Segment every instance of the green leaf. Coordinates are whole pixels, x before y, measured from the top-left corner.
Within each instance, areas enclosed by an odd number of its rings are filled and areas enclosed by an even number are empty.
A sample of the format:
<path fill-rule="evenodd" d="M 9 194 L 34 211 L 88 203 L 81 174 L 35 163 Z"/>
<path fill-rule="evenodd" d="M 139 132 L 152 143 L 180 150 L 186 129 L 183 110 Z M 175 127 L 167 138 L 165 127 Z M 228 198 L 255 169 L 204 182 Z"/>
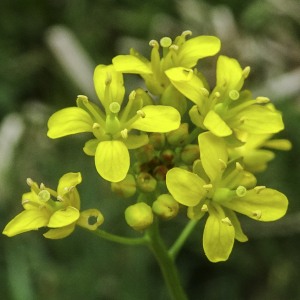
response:
<path fill-rule="evenodd" d="M 127 148 L 123 142 L 113 140 L 115 141 L 108 141 L 100 142 L 97 148 L 95 155 L 95 160 L 96 168 L 99 174 L 106 180 L 113 182 L 119 182 L 125 178 L 129 169 L 130 164 L 130 160 L 129 153 Z"/>

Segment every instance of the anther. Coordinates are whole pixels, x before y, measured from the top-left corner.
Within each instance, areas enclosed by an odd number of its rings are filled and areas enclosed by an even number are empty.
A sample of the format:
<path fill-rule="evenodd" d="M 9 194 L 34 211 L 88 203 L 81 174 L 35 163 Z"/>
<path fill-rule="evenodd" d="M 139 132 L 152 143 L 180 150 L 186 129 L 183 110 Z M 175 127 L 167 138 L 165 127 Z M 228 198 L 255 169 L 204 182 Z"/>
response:
<path fill-rule="evenodd" d="M 168 48 L 171 50 L 171 49 L 176 50 L 178 50 L 179 47 L 176 45 L 172 45 Z"/>
<path fill-rule="evenodd" d="M 246 195 L 247 191 L 247 190 L 244 186 L 240 186 L 236 189 L 236 193 L 238 197 L 242 197 Z"/>
<path fill-rule="evenodd" d="M 221 159 L 219 159 L 219 161 L 221 165 L 221 169 L 222 171 L 226 169 L 227 168 L 227 164 Z"/>
<path fill-rule="evenodd" d="M 138 110 L 137 113 L 140 117 L 145 118 L 146 117 L 145 113 L 141 110 Z"/>
<path fill-rule="evenodd" d="M 257 219 L 261 219 L 262 213 L 262 212 L 258 210 L 253 212 L 253 216 L 257 218 Z"/>
<path fill-rule="evenodd" d="M 33 180 L 31 178 L 27 178 L 27 180 L 26 181 L 29 186 L 32 186 L 33 184 Z"/>
<path fill-rule="evenodd" d="M 256 101 L 258 104 L 263 104 L 271 102 L 269 101 L 271 100 L 267 97 L 258 97 L 257 96 Z"/>
<path fill-rule="evenodd" d="M 78 95 L 77 98 L 81 100 L 85 103 L 86 103 L 90 102 L 88 101 L 88 97 L 84 95 Z"/>
<path fill-rule="evenodd" d="M 242 72 L 242 76 L 245 80 L 249 75 L 250 71 L 250 67 L 248 65 Z"/>
<path fill-rule="evenodd" d="M 24 205 L 30 203 L 30 201 L 31 200 L 27 199 L 23 201 L 22 200 L 22 205 Z"/>
<path fill-rule="evenodd" d="M 221 220 L 222 222 L 223 223 L 229 226 L 232 226 L 232 224 L 229 218 L 227 217 Z"/>
<path fill-rule="evenodd" d="M 105 73 L 107 74 L 105 82 L 105 85 L 109 85 L 111 83 L 112 79 L 111 73 L 109 72 Z"/>
<path fill-rule="evenodd" d="M 207 97 L 209 96 L 209 91 L 208 90 L 204 88 L 200 88 L 200 90 L 206 98 Z"/>
<path fill-rule="evenodd" d="M 245 116 L 244 116 L 240 118 L 239 122 L 243 124 L 244 122 L 249 120 L 249 118 Z"/>
<path fill-rule="evenodd" d="M 236 162 L 236 170 L 240 172 L 242 172 L 244 170 L 240 163 L 238 162 Z"/>
<path fill-rule="evenodd" d="M 265 186 L 256 186 L 254 189 L 254 191 L 258 194 L 264 189 L 267 187 Z"/>
<path fill-rule="evenodd" d="M 94 123 L 93 125 L 93 129 L 99 129 L 100 127 L 101 126 L 97 123 Z"/>
<path fill-rule="evenodd" d="M 172 43 L 172 42 L 171 38 L 167 37 L 163 37 L 160 41 L 160 45 L 163 47 L 170 47 Z"/>
<path fill-rule="evenodd" d="M 70 186 L 72 187 L 69 187 L 68 191 L 71 193 L 71 191 L 72 193 L 75 188 L 75 186 Z"/>
<path fill-rule="evenodd" d="M 40 190 L 44 190 L 46 188 L 44 184 L 42 182 L 40 185 Z"/>
<path fill-rule="evenodd" d="M 61 196 L 57 196 L 57 200 L 61 201 L 59 202 L 64 202 L 64 200 Z"/>
<path fill-rule="evenodd" d="M 136 96 L 136 92 L 134 89 L 129 95 L 129 100 L 134 100 Z"/>
<path fill-rule="evenodd" d="M 183 31 L 181 35 L 181 36 L 185 36 L 184 37 L 188 35 L 192 35 L 192 32 L 189 30 L 185 30 L 187 31 Z"/>
<path fill-rule="evenodd" d="M 125 129 L 121 131 L 121 135 L 125 140 L 128 136 L 128 131 L 125 127 Z"/>
<path fill-rule="evenodd" d="M 155 40 L 151 40 L 149 43 L 150 46 L 157 48 L 159 48 L 159 43 Z"/>
<path fill-rule="evenodd" d="M 206 204 L 204 204 L 201 209 L 201 211 L 206 212 L 208 211 L 208 208 Z"/>
<path fill-rule="evenodd" d="M 207 185 L 203 185 L 203 188 L 209 191 L 212 190 L 213 186 L 212 184 L 205 184 Z"/>
<path fill-rule="evenodd" d="M 233 100 L 237 100 L 239 97 L 239 92 L 235 90 L 231 90 L 229 93 L 229 97 Z"/>
<path fill-rule="evenodd" d="M 222 95 L 218 92 L 215 92 L 214 97 L 216 98 L 218 98 Z"/>

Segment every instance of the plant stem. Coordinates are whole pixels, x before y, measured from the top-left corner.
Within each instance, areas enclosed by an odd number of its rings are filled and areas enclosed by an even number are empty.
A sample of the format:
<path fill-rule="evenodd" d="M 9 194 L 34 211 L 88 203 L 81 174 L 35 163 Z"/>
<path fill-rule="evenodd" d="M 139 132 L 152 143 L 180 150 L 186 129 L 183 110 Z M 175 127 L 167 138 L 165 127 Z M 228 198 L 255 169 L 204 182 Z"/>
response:
<path fill-rule="evenodd" d="M 189 135 L 185 143 L 185 145 L 192 143 L 196 138 L 197 140 L 198 135 L 205 130 L 203 130 L 203 129 L 199 127 L 195 127 L 191 133 Z"/>
<path fill-rule="evenodd" d="M 189 222 L 183 230 L 173 245 L 169 250 L 169 254 L 172 259 L 175 260 L 177 255 L 188 237 L 198 222 L 200 220 L 190 220 Z"/>
<path fill-rule="evenodd" d="M 146 235 L 140 238 L 131 238 L 121 237 L 107 232 L 99 229 L 93 230 L 89 230 L 83 227 L 81 227 L 91 233 L 106 239 L 112 241 L 117 242 L 122 244 L 133 245 L 145 245 L 149 244 L 150 240 L 148 236 Z"/>
<path fill-rule="evenodd" d="M 149 247 L 152 251 L 157 260 L 172 299 L 173 300 L 188 300 L 188 299 L 184 291 L 180 282 L 177 270 L 173 260 L 169 254 L 160 236 L 158 228 L 158 221 L 156 216 L 152 225 L 148 229 L 146 233 L 150 239 Z"/>

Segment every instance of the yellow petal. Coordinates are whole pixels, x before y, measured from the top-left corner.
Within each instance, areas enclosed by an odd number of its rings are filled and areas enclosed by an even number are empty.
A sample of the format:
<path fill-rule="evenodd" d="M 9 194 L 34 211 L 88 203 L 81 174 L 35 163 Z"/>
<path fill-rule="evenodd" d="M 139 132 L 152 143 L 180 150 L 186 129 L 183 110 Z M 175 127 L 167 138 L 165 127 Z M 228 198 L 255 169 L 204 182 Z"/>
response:
<path fill-rule="evenodd" d="M 116 69 L 117 70 L 124 73 L 145 74 L 152 74 L 152 70 L 151 69 L 150 64 L 146 63 L 138 57 L 131 55 L 119 55 L 115 57 L 114 57 L 112 61 Z"/>
<path fill-rule="evenodd" d="M 69 206 L 67 208 L 61 209 L 56 211 L 50 218 L 49 222 L 48 227 L 55 228 L 63 227 L 69 225 L 74 222 L 78 219 L 80 214 L 78 210 L 76 208 Z"/>
<path fill-rule="evenodd" d="M 92 139 L 87 142 L 86 142 L 84 147 L 83 150 L 87 155 L 94 156 L 98 145 L 100 141 L 97 139 Z"/>
<path fill-rule="evenodd" d="M 53 114 L 50 118 L 48 122 L 48 127 L 49 129 L 47 133 L 48 137 L 53 138 L 51 139 L 62 137 L 68 135 L 84 132 L 93 132 L 93 121 L 89 114 L 84 110 L 80 108 L 76 107 L 69 107 L 71 108 L 66 108 L 59 111 Z"/>
<path fill-rule="evenodd" d="M 234 242 L 235 232 L 234 227 L 224 223 L 221 221 L 226 217 L 221 207 L 218 204 L 218 212 L 215 207 L 209 204 L 209 216 L 205 225 L 203 239 L 203 243 L 204 251 L 208 259 L 212 262 L 226 261 L 228 258 L 232 250 Z"/>
<path fill-rule="evenodd" d="M 29 209 L 24 211 L 19 214 L 7 224 L 2 233 L 10 237 L 25 232 L 33 230 L 37 230 L 39 228 L 45 226 L 47 226 L 49 218 L 45 209 L 40 210 L 38 209 Z"/>
<path fill-rule="evenodd" d="M 100 211 L 99 211 L 96 209 L 89 209 L 80 213 L 80 217 L 77 221 L 77 225 L 86 228 L 90 230 L 94 230 L 104 222 L 104 218 Z M 94 224 L 90 224 L 89 222 L 89 218 L 91 217 L 95 217 L 96 218 L 96 222 Z"/>
<path fill-rule="evenodd" d="M 130 163 L 130 159 L 128 150 L 124 143 L 120 141 L 103 141 L 105 142 L 100 142 L 97 148 L 95 155 L 95 160 L 96 168 L 99 174 L 106 180 L 113 182 L 119 182 L 125 178 L 129 169 Z"/>
<path fill-rule="evenodd" d="M 74 231 L 76 223 L 75 222 L 71 224 L 60 228 L 52 229 L 51 229 L 44 234 L 43 233 L 44 237 L 51 239 L 60 239 L 66 237 L 72 233 Z"/>
<path fill-rule="evenodd" d="M 65 194 L 69 192 L 69 188 L 72 187 L 76 187 L 82 181 L 82 177 L 80 172 L 76 173 L 67 173 L 62 176 L 59 181 L 57 191 L 59 196 L 63 196 Z"/>
<path fill-rule="evenodd" d="M 211 110 L 206 116 L 204 120 L 203 125 L 214 134 L 217 136 L 222 137 L 228 136 L 232 134 L 232 130 L 230 128 L 215 111 Z"/>
<path fill-rule="evenodd" d="M 174 168 L 169 170 L 166 176 L 166 184 L 169 191 L 171 193 L 175 200 L 184 205 L 189 206 L 193 206 L 197 205 L 206 193 L 206 191 L 202 186 L 206 184 L 202 179 L 195 174 L 179 168 Z"/>
<path fill-rule="evenodd" d="M 121 142 L 123 142 L 129 150 L 130 149 L 135 149 L 145 145 L 148 144 L 149 140 L 148 136 L 147 134 L 144 134 L 140 135 L 128 135 L 128 137 L 124 139 L 125 138 L 120 138 Z"/>
<path fill-rule="evenodd" d="M 180 125 L 181 118 L 179 113 L 176 109 L 172 107 L 164 106 L 156 105 L 158 106 L 151 105 L 144 107 L 143 106 L 142 110 L 145 114 L 144 118 L 140 118 L 130 126 L 133 128 L 148 132 L 167 132 L 178 129 Z"/>

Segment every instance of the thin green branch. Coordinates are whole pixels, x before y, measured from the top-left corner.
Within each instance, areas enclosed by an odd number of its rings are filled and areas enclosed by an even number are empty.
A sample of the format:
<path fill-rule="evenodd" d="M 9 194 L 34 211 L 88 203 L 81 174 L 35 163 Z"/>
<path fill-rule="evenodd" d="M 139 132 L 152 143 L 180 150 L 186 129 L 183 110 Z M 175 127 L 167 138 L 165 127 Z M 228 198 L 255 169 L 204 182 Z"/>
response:
<path fill-rule="evenodd" d="M 190 220 L 189 222 L 183 230 L 175 242 L 169 250 L 169 254 L 172 259 L 175 260 L 178 254 L 182 247 L 185 242 L 196 225 L 199 220 Z"/>
<path fill-rule="evenodd" d="M 199 127 L 195 127 L 191 133 L 189 135 L 185 143 L 185 145 L 192 143 L 194 140 L 198 138 L 198 135 L 204 131 L 203 129 Z"/>

